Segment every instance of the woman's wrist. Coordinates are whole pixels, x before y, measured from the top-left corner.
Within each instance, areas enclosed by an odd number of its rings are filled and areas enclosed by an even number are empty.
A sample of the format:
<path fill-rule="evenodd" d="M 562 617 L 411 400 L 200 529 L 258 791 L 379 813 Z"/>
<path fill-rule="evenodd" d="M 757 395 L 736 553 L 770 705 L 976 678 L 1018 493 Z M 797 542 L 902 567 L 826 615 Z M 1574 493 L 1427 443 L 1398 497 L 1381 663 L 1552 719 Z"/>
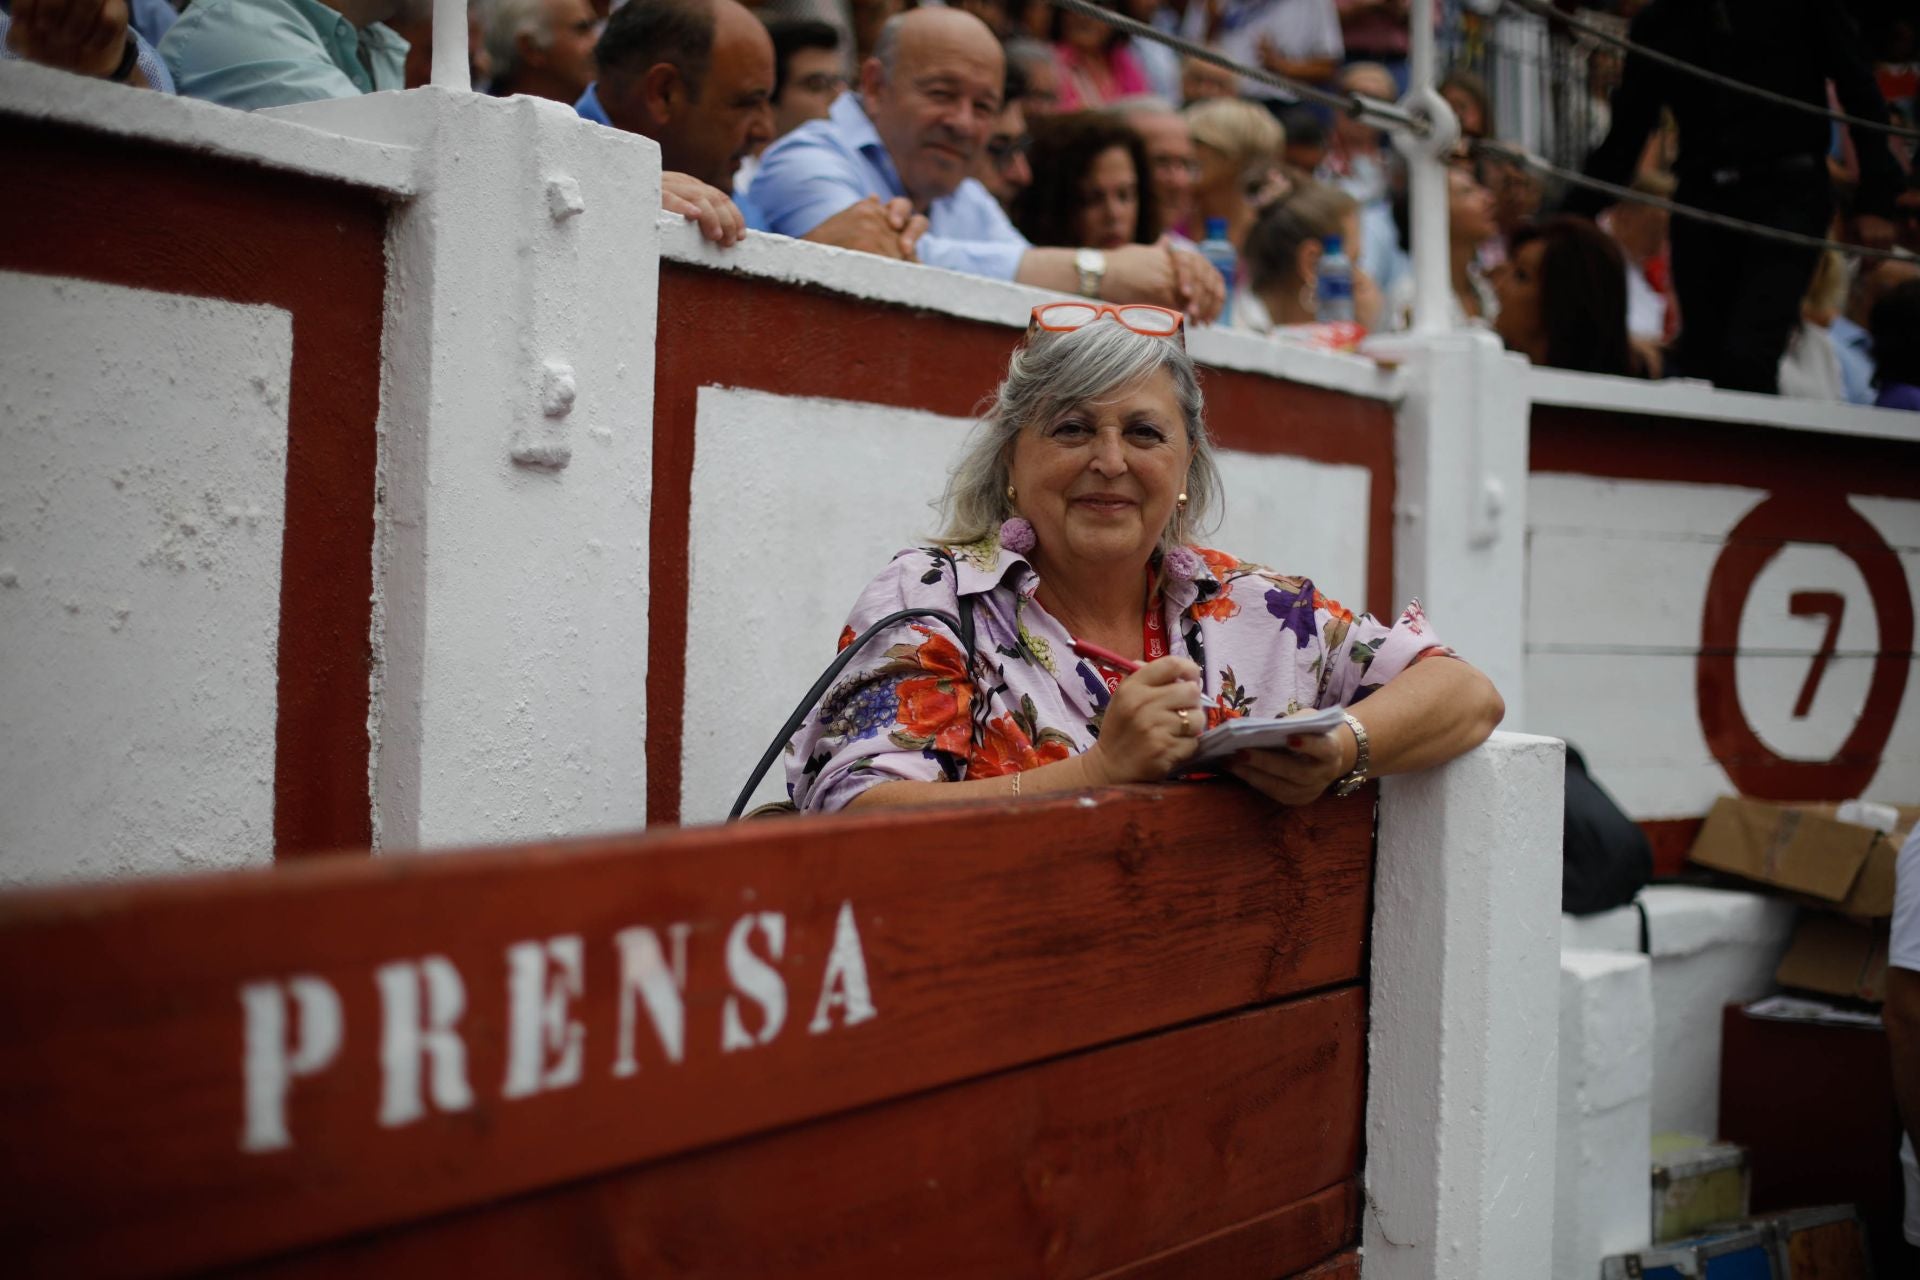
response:
<path fill-rule="evenodd" d="M 1116 781 L 1107 767 L 1107 757 L 1100 743 L 1096 742 L 1089 750 L 1059 763 L 1063 766 L 1072 765 L 1078 774 L 1077 787 L 1098 787 L 1114 785 Z"/>

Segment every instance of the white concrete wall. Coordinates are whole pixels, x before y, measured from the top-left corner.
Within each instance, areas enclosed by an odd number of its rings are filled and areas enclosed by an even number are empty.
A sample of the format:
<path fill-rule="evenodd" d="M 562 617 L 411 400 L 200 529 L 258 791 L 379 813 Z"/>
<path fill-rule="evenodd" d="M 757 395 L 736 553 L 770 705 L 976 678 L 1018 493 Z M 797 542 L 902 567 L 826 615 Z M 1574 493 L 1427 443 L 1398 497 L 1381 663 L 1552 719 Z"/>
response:
<path fill-rule="evenodd" d="M 1567 949 L 1561 953 L 1558 1118 L 1556 1137 L 1554 1266 L 1551 1274 L 1564 1280 L 1591 1280 L 1599 1275 L 1602 1258 L 1644 1247 L 1651 1242 L 1649 1196 L 1654 1017 L 1649 960 L 1641 955 Z"/>
<path fill-rule="evenodd" d="M 1654 1133 L 1681 1132 L 1717 1137 L 1722 1008 L 1725 1004 L 1755 999 L 1774 990 L 1773 973 L 1790 939 L 1796 908 L 1783 900 L 1742 892 L 1681 886 L 1652 886 L 1639 895 L 1647 913 L 1654 1017 L 1652 1119 Z M 1641 918 L 1633 906 L 1589 917 L 1562 917 L 1561 938 L 1566 949 L 1639 953 Z"/>
<path fill-rule="evenodd" d="M 1767 494 L 1750 488 L 1542 474 L 1530 478 L 1530 550 L 1526 567 L 1527 726 L 1562 736 L 1582 750 L 1596 776 L 1635 818 L 1697 817 L 1735 788 L 1708 748 L 1696 711 L 1696 667 L 1708 581 L 1730 531 Z M 1765 744 L 1788 759 L 1826 760 L 1842 746 L 1864 704 L 1880 639 L 1874 603 L 1858 567 L 1838 547 L 1794 543 L 1769 562 L 1755 583 L 1741 619 L 1736 677 L 1741 710 Z M 1920 782 L 1920 659 L 1867 799 L 1911 803 Z M 1900 555 L 1913 598 L 1920 601 L 1920 502 L 1856 497 L 1850 503 Z M 1791 714 L 1814 654 L 1824 637 L 1826 618 L 1791 616 L 1788 595 L 1813 586 L 1841 593 L 1846 602 L 1836 646 L 1806 717 Z"/>
<path fill-rule="evenodd" d="M 284 310 L 0 272 L 0 882 L 145 873 L 264 862 L 272 851 L 278 625 L 292 329 Z"/>
<path fill-rule="evenodd" d="M 1499 732 L 1483 747 L 1439 769 L 1386 779 L 1382 785 L 1372 944 L 1363 1274 L 1369 1280 L 1514 1278 L 1548 1275 L 1553 1256 L 1559 983 L 1557 969 L 1563 748 L 1552 740 Z"/>
<path fill-rule="evenodd" d="M 647 140 L 584 122 L 560 104 L 432 89 L 283 108 L 276 116 L 416 150 L 420 196 L 397 211 L 392 235 L 375 565 L 374 805 L 376 842 L 383 848 L 418 848 L 630 829 L 644 823 L 649 511 L 651 497 L 653 346 L 658 294 L 658 148 Z"/>

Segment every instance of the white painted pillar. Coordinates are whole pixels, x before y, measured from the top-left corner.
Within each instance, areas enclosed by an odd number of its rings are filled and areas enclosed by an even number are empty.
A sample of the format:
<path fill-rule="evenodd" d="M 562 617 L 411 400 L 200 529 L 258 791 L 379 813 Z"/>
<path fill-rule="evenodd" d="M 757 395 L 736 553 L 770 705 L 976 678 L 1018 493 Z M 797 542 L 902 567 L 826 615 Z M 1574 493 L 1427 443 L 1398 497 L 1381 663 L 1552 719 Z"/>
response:
<path fill-rule="evenodd" d="M 1372 947 L 1363 1275 L 1366 1280 L 1526 1280 L 1552 1274 L 1559 979 L 1560 834 L 1564 750 L 1557 740 L 1499 732 L 1483 747 L 1439 769 L 1387 779 L 1382 785 Z"/>
<path fill-rule="evenodd" d="M 433 0 L 430 84 L 447 89 L 471 91 L 470 52 L 468 46 L 467 0 Z"/>
<path fill-rule="evenodd" d="M 582 121 L 561 104 L 426 88 L 400 95 L 371 95 L 279 112 L 317 127 L 416 147 L 419 197 L 396 209 L 391 227 L 376 563 L 373 784 L 376 844 L 399 849 L 631 829 L 644 824 L 645 706 L 654 339 L 658 297 L 659 151 L 650 141 Z"/>
<path fill-rule="evenodd" d="M 1525 359 L 1505 352 L 1495 335 L 1480 329 L 1465 329 L 1451 333 L 1383 341 L 1374 348 L 1403 362 L 1406 392 L 1397 416 L 1394 599 L 1421 598 L 1440 635 L 1464 657 L 1488 674 L 1506 700 L 1506 727 L 1527 729 L 1524 647 L 1527 497 L 1530 404 L 1521 374 Z"/>
<path fill-rule="evenodd" d="M 1458 121 L 1450 107 L 1435 89 L 1436 78 L 1433 0 L 1414 0 L 1409 16 L 1410 88 L 1400 105 L 1410 113 L 1427 118 L 1431 127 L 1423 137 L 1404 130 L 1394 130 L 1392 137 L 1407 159 L 1415 300 L 1412 332 L 1422 335 L 1443 333 L 1451 329 L 1448 192 L 1445 160 L 1459 136 Z"/>
<path fill-rule="evenodd" d="M 1556 1144 L 1554 1277 L 1597 1277 L 1603 1258 L 1647 1247 L 1651 1240 L 1649 1173 L 1651 1162 L 1654 1014 L 1650 961 L 1645 955 L 1563 949 L 1560 957 L 1559 1090 Z"/>

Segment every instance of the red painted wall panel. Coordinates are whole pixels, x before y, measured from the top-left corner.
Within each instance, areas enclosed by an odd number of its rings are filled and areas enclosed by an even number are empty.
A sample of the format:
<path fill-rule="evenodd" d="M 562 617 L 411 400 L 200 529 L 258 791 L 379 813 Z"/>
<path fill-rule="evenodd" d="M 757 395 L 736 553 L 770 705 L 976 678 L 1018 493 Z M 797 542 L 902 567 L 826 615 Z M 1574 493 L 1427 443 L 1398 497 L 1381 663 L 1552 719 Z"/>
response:
<path fill-rule="evenodd" d="M 385 278 L 385 209 L 377 195 L 338 184 L 257 169 L 242 163 L 56 128 L 15 129 L 0 131 L 0 166 L 9 188 L 0 205 L 0 268 L 287 309 L 293 322 L 276 738 L 274 842 L 276 858 L 369 845 L 368 728 L 373 516 Z"/>

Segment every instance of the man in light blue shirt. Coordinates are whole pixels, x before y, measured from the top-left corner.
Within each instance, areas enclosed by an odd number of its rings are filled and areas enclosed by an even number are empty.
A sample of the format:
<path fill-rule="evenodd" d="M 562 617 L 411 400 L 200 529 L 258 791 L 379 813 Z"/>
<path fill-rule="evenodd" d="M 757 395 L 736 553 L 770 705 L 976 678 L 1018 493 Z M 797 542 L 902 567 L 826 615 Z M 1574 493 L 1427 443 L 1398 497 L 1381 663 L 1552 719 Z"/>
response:
<path fill-rule="evenodd" d="M 403 88 L 407 42 L 382 22 L 395 8 L 390 0 L 196 0 L 162 39 L 160 48 L 181 94 L 247 110 Z"/>
<path fill-rule="evenodd" d="M 1184 308 L 1202 320 L 1216 316 L 1225 290 L 1219 274 L 1195 253 L 1162 245 L 1132 245 L 1110 251 L 1030 246 L 992 196 L 970 173 L 976 154 L 999 113 L 1005 62 L 998 43 L 981 20 L 956 8 L 919 8 L 890 18 L 860 75 L 861 93 L 840 96 L 826 120 L 809 122 L 774 143 L 763 156 L 752 190 L 771 231 L 804 237 L 832 216 L 863 200 L 905 198 L 928 219 L 928 232 L 918 241 L 918 258 L 925 264 L 1114 301 L 1149 302 Z"/>
<path fill-rule="evenodd" d="M 752 188 L 768 222 L 764 229 L 798 237 L 856 200 L 869 195 L 909 196 L 918 208 L 922 203 L 899 178 L 885 144 L 855 94 L 844 94 L 831 106 L 828 119 L 801 126 L 765 152 Z M 922 263 L 1012 281 L 1030 244 L 1014 227 L 1001 206 L 977 180 L 965 176 L 945 194 L 925 202 L 930 230 L 919 241 L 918 256 Z"/>
<path fill-rule="evenodd" d="M 1829 333 L 1841 365 L 1845 397 L 1851 404 L 1874 405 L 1877 397 L 1874 381 L 1876 367 L 1867 322 L 1875 303 L 1890 289 L 1909 280 L 1920 278 L 1920 264 L 1905 261 L 1865 260 L 1861 264 L 1852 287 L 1845 312 L 1834 320 Z"/>

